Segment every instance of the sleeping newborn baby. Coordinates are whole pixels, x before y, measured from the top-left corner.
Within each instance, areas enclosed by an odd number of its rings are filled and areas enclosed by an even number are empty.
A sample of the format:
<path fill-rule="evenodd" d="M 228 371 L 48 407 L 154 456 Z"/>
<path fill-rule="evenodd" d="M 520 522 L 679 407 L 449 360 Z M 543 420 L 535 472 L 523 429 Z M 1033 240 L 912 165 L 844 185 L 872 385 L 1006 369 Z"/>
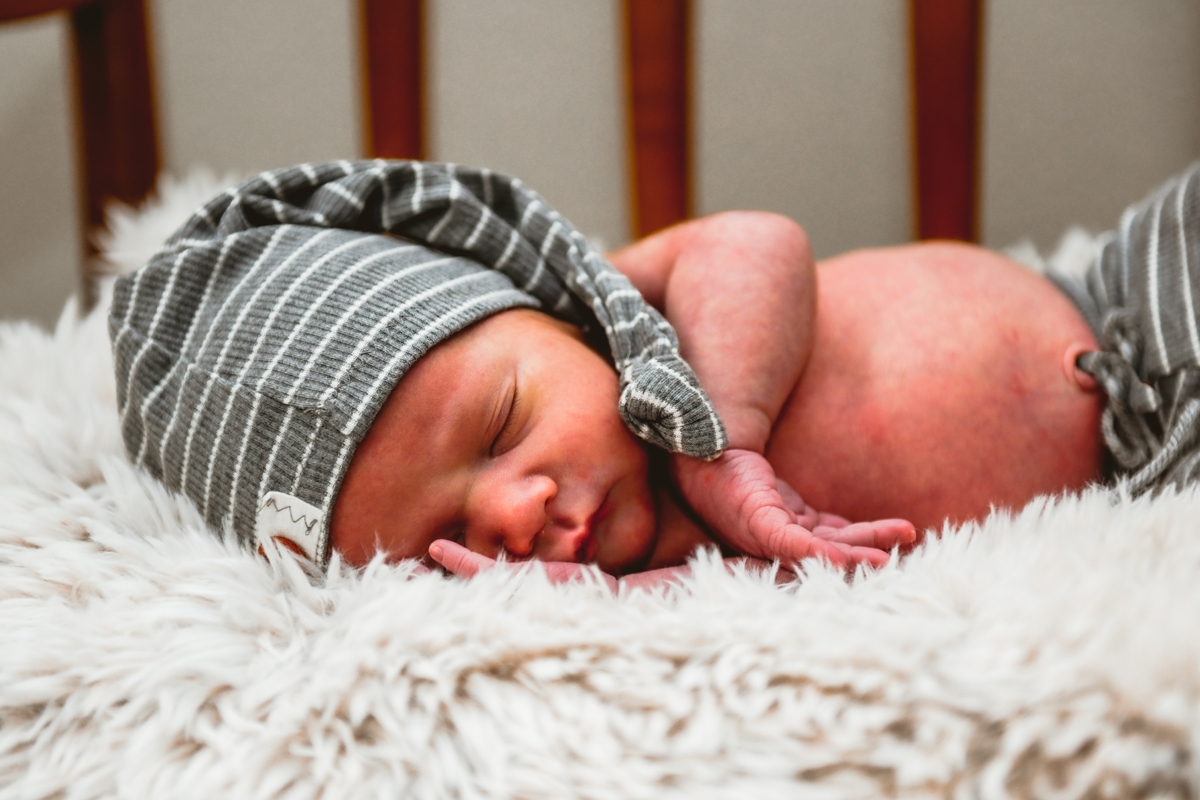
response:
<path fill-rule="evenodd" d="M 466 576 L 500 558 L 548 561 L 553 575 L 570 577 L 590 563 L 613 575 L 648 574 L 680 565 L 699 546 L 719 542 L 730 555 L 880 564 L 921 527 L 980 517 L 991 505 L 1016 506 L 1041 493 L 1075 489 L 1101 477 L 1102 435 L 1113 429 L 1096 380 L 1113 397 L 1120 369 L 1085 361 L 1103 353 L 1087 317 L 1048 281 L 991 252 L 938 243 L 854 253 L 814 266 L 802 230 L 781 217 L 750 213 L 725 214 L 676 227 L 612 255 L 613 269 L 570 225 L 518 182 L 483 170 L 406 162 L 342 162 L 267 173 L 209 202 L 145 268 L 117 283 L 111 315 L 123 436 L 131 457 L 170 487 L 194 499 L 213 528 L 227 527 L 247 543 L 279 540 L 323 565 L 335 549 L 347 562 L 429 557 Z"/>
<path fill-rule="evenodd" d="M 677 330 L 684 354 L 729 430 L 730 449 L 712 463 L 674 455 L 670 465 L 657 465 L 617 415 L 618 376 L 575 328 L 531 309 L 501 312 L 435 346 L 397 385 L 355 455 L 334 508 L 332 545 L 352 563 L 365 564 L 379 547 L 393 557 L 422 557 L 432 545 L 438 561 L 466 571 L 487 564 L 442 540 L 484 557 L 592 563 L 615 575 L 674 566 L 715 535 L 741 552 L 765 557 L 809 555 L 807 540 L 770 544 L 770 533 L 747 535 L 753 513 L 769 514 L 773 504 L 758 502 L 779 477 L 784 483 L 774 507 L 794 488 L 789 506 L 832 543 L 880 547 L 911 542 L 912 529 L 901 520 L 840 528 L 843 519 L 905 518 L 922 527 L 978 518 L 992 505 L 1019 506 L 1037 494 L 1079 488 L 1101 476 L 1100 400 L 1093 381 L 1074 367 L 1075 356 L 1097 346 L 1079 312 L 1051 283 L 1001 256 L 973 247 L 940 243 L 854 253 L 814 267 L 804 234 L 793 222 L 767 214 L 731 213 L 692 222 L 657 235 L 610 257 Z M 882 553 L 850 551 L 846 555 L 878 563 Z M 800 498 L 837 518 L 809 513 Z"/>

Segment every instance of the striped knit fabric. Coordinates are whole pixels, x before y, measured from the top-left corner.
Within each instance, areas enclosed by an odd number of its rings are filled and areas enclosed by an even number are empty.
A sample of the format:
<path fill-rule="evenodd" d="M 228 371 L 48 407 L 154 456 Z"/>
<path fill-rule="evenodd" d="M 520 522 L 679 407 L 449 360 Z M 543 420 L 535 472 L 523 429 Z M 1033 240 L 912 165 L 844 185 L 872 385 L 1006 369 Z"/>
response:
<path fill-rule="evenodd" d="M 1059 275 L 1050 275 L 1074 300 L 1096 335 L 1104 351 L 1081 356 L 1078 365 L 1098 379 L 1108 396 L 1102 431 L 1120 474 L 1131 475 L 1130 484 L 1135 493 L 1170 485 L 1181 486 L 1200 477 L 1200 341 L 1197 312 L 1200 307 L 1200 166 L 1198 162 L 1140 203 L 1125 210 L 1118 229 L 1105 235 L 1098 259 L 1082 281 Z"/>
<path fill-rule="evenodd" d="M 607 337 L 621 386 L 620 413 L 634 434 L 669 450 L 705 458 L 716 457 L 727 444 L 724 428 L 690 368 L 680 357 L 674 331 L 625 278 L 595 252 L 574 228 L 519 181 L 484 170 L 428 163 L 371 161 L 306 165 L 262 174 L 208 202 L 144 268 L 117 281 L 110 317 L 122 433 L 129 456 L 168 486 L 194 499 L 213 528 L 229 525 L 243 541 L 253 541 L 273 513 L 303 533 L 303 549 L 321 564 L 328 559 L 328 519 L 341 481 L 358 444 L 397 381 L 431 347 L 464 327 L 503 309 L 532 306 L 585 327 L 600 325 Z"/>

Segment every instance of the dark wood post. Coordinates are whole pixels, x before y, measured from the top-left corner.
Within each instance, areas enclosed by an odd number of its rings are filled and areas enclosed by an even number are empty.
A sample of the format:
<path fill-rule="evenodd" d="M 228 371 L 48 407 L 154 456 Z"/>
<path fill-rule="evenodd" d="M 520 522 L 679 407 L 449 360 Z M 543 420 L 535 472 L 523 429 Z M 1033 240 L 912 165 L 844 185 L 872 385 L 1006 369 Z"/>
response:
<path fill-rule="evenodd" d="M 369 157 L 419 159 L 426 157 L 426 136 L 424 128 L 424 5 L 422 0 L 360 0 L 361 44 L 365 101 L 364 114 L 364 149 Z"/>
<path fill-rule="evenodd" d="M 74 73 L 77 124 L 83 191 L 84 248 L 86 256 L 83 290 L 86 305 L 93 304 L 95 296 L 90 264 L 96 253 L 90 232 L 104 224 L 104 205 L 111 199 L 136 205 L 153 190 L 159 169 L 160 159 L 144 0 L 105 0 L 77 5 L 71 13 L 74 48 Z"/>
<path fill-rule="evenodd" d="M 954 239 L 974 242 L 978 239 L 979 129 L 982 0 L 910 0 L 911 44 L 915 152 L 916 232 L 919 239 Z"/>
<path fill-rule="evenodd" d="M 91 232 L 104 224 L 104 206 L 112 198 L 131 205 L 142 201 L 154 187 L 160 165 L 159 146 L 145 0 L 0 0 L 0 22 L 62 11 L 70 12 L 73 44 L 71 73 L 73 86 L 75 135 L 81 200 L 82 247 L 84 262 L 81 287 L 86 308 L 95 302 L 93 263 L 97 252 Z"/>
<path fill-rule="evenodd" d="M 634 237 L 640 238 L 689 217 L 691 212 L 689 91 L 691 19 L 691 0 L 624 0 L 624 30 L 625 34 L 633 228 Z"/>

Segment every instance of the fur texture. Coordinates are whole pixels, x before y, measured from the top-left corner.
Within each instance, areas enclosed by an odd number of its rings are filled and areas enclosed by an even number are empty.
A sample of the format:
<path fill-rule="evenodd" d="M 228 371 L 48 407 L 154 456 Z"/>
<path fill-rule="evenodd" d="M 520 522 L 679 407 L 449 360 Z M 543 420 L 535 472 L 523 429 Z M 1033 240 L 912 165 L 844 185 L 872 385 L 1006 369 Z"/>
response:
<path fill-rule="evenodd" d="M 981 525 L 948 530 L 896 564 L 852 578 L 813 565 L 800 585 L 778 588 L 767 578 L 730 573 L 702 558 L 693 579 L 669 591 L 608 597 L 595 586 L 552 587 L 537 573 L 457 581 L 376 563 L 362 575 L 334 567 L 326 578 L 307 574 L 286 553 L 260 558 L 206 532 L 195 509 L 128 465 L 119 440 L 103 311 L 79 321 L 70 305 L 53 334 L 22 324 L 0 326 L 0 797 L 294 798 L 395 796 L 484 798 L 817 797 L 1195 797 L 1200 789 L 1200 494 L 1132 500 L 1118 489 L 1036 501 L 1015 515 L 995 513 Z M 135 266 L 214 183 L 171 188 L 147 216 L 128 216 L 109 245 L 115 260 Z"/>

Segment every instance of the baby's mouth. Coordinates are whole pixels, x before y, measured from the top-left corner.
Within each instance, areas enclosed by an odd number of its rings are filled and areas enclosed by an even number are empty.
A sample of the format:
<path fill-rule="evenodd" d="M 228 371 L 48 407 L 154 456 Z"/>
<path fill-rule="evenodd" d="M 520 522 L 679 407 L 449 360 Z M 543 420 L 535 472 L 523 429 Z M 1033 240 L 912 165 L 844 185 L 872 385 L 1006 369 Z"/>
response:
<path fill-rule="evenodd" d="M 589 517 L 585 526 L 586 533 L 581 539 L 576 552 L 576 563 L 594 563 L 599 543 L 598 527 L 605 522 L 611 511 L 609 505 L 611 488 L 605 495 L 601 503 Z"/>
<path fill-rule="evenodd" d="M 574 561 L 577 563 L 587 563 L 589 559 L 589 551 L 594 550 L 593 544 L 594 540 L 594 531 L 589 529 L 584 537 L 582 537 L 576 551 Z"/>

